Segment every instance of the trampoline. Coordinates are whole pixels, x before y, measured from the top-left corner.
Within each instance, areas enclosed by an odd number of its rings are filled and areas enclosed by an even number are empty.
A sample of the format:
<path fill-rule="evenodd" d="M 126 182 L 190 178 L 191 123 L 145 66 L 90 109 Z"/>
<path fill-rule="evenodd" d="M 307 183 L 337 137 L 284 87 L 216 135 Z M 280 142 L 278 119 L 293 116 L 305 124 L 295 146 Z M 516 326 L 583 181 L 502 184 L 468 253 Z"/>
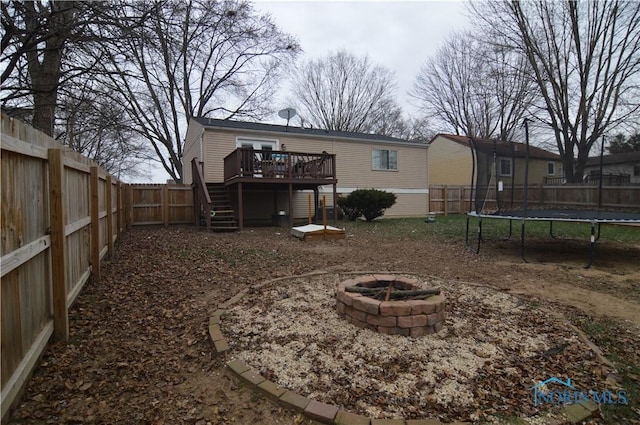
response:
<path fill-rule="evenodd" d="M 490 186 L 480 186 L 476 180 L 475 161 L 477 156 L 474 140 L 469 138 L 473 161 L 471 192 L 469 205 L 474 206 L 473 196 L 475 192 L 475 210 L 467 213 L 465 245 L 478 254 L 483 241 L 482 222 L 485 219 L 509 221 L 509 233 L 505 240 L 511 239 L 514 221 L 520 222 L 521 226 L 520 239 L 520 253 L 523 261 L 527 262 L 525 250 L 525 234 L 526 223 L 530 221 L 542 221 L 549 222 L 549 234 L 551 238 L 557 239 L 553 232 L 553 222 L 566 222 L 590 224 L 589 257 L 585 268 L 589 268 L 594 261 L 596 243 L 600 237 L 602 224 L 609 224 L 635 226 L 640 226 L 640 205 L 637 211 L 616 211 L 602 210 L 602 179 L 600 179 L 598 190 L 599 201 L 597 209 L 569 209 L 535 208 L 529 207 L 527 198 L 529 157 L 528 152 L 529 148 L 528 131 L 525 121 L 526 137 L 526 150 L 524 180 L 524 197 L 521 207 L 513 209 L 513 181 L 516 179 L 512 179 L 512 192 L 511 204 L 509 208 L 504 208 L 498 198 L 499 187 L 496 180 L 496 196 L 497 210 L 486 212 L 485 207 Z M 471 246 L 469 231 L 471 218 L 477 219 L 477 243 L 475 247 Z M 493 176 L 497 175 L 495 149 L 494 152 L 494 169 Z M 602 176 L 602 154 L 601 152 L 600 171 Z M 602 151 L 604 147 L 604 139 L 603 137 Z"/>

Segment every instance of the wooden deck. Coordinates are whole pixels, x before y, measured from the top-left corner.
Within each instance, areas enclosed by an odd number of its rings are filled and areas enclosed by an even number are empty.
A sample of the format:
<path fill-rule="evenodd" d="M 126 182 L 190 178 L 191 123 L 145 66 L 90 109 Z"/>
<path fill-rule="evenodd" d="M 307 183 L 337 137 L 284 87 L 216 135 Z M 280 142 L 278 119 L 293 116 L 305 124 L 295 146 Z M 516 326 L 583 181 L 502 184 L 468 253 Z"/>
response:
<path fill-rule="evenodd" d="M 224 159 L 224 179 L 225 185 L 231 185 L 239 183 L 247 183 L 260 185 L 265 187 L 282 186 L 291 184 L 297 189 L 311 189 L 323 185 L 336 184 L 336 155 L 325 153 L 312 153 L 249 149 L 239 148 L 234 151 Z"/>
<path fill-rule="evenodd" d="M 334 206 L 337 198 L 336 155 L 325 152 L 319 153 L 310 153 L 239 148 L 224 158 L 224 181 L 220 185 L 227 188 L 227 194 L 236 194 L 236 204 L 224 207 L 225 212 L 229 212 L 229 219 L 237 220 L 237 229 L 242 230 L 244 226 L 244 211 L 243 192 L 247 190 L 272 191 L 275 198 L 278 192 L 286 191 L 288 199 L 288 217 L 292 226 L 294 191 L 305 190 L 314 190 L 314 206 L 319 206 L 319 186 L 333 185 L 332 197 Z M 205 182 L 201 164 L 194 159 L 192 165 L 194 184 L 194 208 L 197 224 L 202 214 L 208 228 L 215 230 L 214 222 L 220 209 L 210 191 L 211 182 Z M 333 222 L 336 222 L 337 214 L 334 208 Z M 212 210 L 217 215 L 212 215 Z M 278 210 L 271 213 L 277 214 Z"/>

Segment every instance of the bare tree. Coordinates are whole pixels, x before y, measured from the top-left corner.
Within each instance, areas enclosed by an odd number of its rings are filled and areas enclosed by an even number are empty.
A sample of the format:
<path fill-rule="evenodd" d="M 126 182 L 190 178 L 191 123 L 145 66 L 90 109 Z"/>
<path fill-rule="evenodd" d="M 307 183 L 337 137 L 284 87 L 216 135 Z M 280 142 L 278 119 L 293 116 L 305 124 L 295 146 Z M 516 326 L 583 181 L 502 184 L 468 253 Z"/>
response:
<path fill-rule="evenodd" d="M 584 167 L 592 147 L 602 135 L 628 120 L 633 121 L 640 112 L 640 3 L 633 1 L 582 1 L 564 0 L 552 2 L 524 2 L 510 1 L 471 3 L 472 12 L 484 22 L 484 32 L 489 34 L 496 45 L 519 53 L 530 63 L 537 86 L 543 100 L 543 109 L 537 116 L 553 130 L 568 182 L 582 181 Z"/>
<path fill-rule="evenodd" d="M 391 118 L 401 119 L 400 109 L 394 99 L 395 84 L 393 74 L 388 69 L 372 63 L 367 56 L 359 57 L 345 51 L 338 51 L 323 58 L 308 61 L 298 68 L 294 78 L 292 91 L 295 103 L 302 116 L 314 126 L 330 130 L 348 131 L 368 133 L 393 131 L 397 123 L 391 123 Z"/>
<path fill-rule="evenodd" d="M 125 109 L 138 134 L 149 141 L 159 161 L 172 178 L 181 183 L 183 171 L 182 158 L 183 142 L 189 118 L 195 116 L 240 117 L 259 118 L 271 111 L 269 102 L 274 92 L 276 79 L 281 69 L 296 56 L 300 48 L 293 38 L 279 31 L 269 16 L 257 15 L 248 2 L 231 0 L 220 2 L 199 0 L 187 2 L 122 2 L 118 8 L 124 16 L 141 13 L 139 9 L 152 10 L 151 18 L 137 28 L 124 28 L 122 36 L 112 37 L 117 43 L 105 47 L 105 53 L 109 58 L 105 65 L 105 84 L 110 85 L 112 100 Z"/>
<path fill-rule="evenodd" d="M 426 115 L 447 125 L 456 133 L 486 138 L 496 137 L 502 140 L 511 140 L 517 128 L 529 107 L 534 103 L 536 95 L 532 80 L 526 72 L 526 61 L 512 54 L 505 49 L 493 48 L 485 44 L 471 32 L 451 35 L 432 60 L 428 60 L 422 68 L 409 95 L 416 100 L 418 105 Z"/>
<path fill-rule="evenodd" d="M 157 159 L 175 180 L 182 181 L 182 146 L 188 120 L 191 116 L 243 117 L 258 118 L 270 111 L 269 104 L 279 70 L 297 54 L 299 47 L 295 40 L 279 31 L 268 16 L 258 16 L 248 2 L 231 0 L 216 2 L 202 0 L 185 2 L 169 1 L 148 1 L 72 2 L 43 0 L 36 2 L 2 2 L 2 20 L 5 31 L 2 38 L 3 84 L 3 106 L 32 110 L 32 124 L 52 135 L 62 127 L 65 142 L 80 149 L 77 137 L 66 131 L 87 120 L 81 114 L 95 118 L 99 110 L 86 107 L 87 103 L 76 96 L 78 87 L 99 89 L 114 111 L 126 111 L 127 115 L 119 115 L 124 132 L 135 131 L 136 137 L 127 140 L 146 139 Z M 123 152 L 138 152 L 137 141 L 130 146 L 121 146 Z M 60 109 L 60 91 L 64 91 L 64 110 Z M 102 161 L 97 152 L 106 151 L 88 149 Z M 95 81 L 101 84 L 86 84 Z M 108 123 L 110 118 L 102 116 Z"/>
<path fill-rule="evenodd" d="M 63 58 L 65 46 L 73 36 L 79 23 L 79 19 L 84 7 L 81 2 L 67 1 L 12 1 L 2 3 L 2 23 L 5 30 L 1 41 L 2 59 L 4 67 L 1 77 L 3 88 L 3 104 L 8 100 L 26 96 L 31 97 L 32 117 L 32 125 L 52 136 L 54 127 L 58 88 L 63 77 Z"/>
<path fill-rule="evenodd" d="M 103 168 L 113 175 L 120 179 L 127 177 L 131 178 L 146 177 L 139 166 L 146 161 L 151 160 L 153 153 L 147 142 L 134 131 L 125 110 L 113 103 L 107 93 L 103 92 L 96 81 L 87 78 L 82 85 L 71 89 L 65 89 L 61 91 L 58 104 L 57 123 L 55 134 L 57 140 L 74 150 L 94 160 Z"/>

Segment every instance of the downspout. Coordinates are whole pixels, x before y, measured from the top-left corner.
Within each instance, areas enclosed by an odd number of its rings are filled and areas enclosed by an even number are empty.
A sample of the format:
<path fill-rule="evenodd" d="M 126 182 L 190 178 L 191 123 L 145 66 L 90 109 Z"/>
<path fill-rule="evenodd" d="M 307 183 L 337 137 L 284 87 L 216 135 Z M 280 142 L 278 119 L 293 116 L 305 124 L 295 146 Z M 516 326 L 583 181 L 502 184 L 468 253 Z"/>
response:
<path fill-rule="evenodd" d="M 200 161 L 203 162 L 204 162 L 204 150 L 203 141 L 205 129 L 204 130 L 204 126 L 201 130 L 199 137 L 200 157 Z"/>

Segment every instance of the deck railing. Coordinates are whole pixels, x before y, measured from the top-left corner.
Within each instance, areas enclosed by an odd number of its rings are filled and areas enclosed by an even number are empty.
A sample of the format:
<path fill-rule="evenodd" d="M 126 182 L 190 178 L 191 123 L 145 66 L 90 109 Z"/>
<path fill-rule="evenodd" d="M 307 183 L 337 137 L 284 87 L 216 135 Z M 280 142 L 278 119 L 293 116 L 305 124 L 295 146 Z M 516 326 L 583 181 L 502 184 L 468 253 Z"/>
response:
<path fill-rule="evenodd" d="M 224 175 L 225 181 L 238 177 L 262 179 L 276 178 L 297 179 L 324 179 L 335 178 L 335 155 L 324 152 L 319 154 L 315 153 L 310 153 L 239 148 L 234 151 L 224 159 Z"/>

